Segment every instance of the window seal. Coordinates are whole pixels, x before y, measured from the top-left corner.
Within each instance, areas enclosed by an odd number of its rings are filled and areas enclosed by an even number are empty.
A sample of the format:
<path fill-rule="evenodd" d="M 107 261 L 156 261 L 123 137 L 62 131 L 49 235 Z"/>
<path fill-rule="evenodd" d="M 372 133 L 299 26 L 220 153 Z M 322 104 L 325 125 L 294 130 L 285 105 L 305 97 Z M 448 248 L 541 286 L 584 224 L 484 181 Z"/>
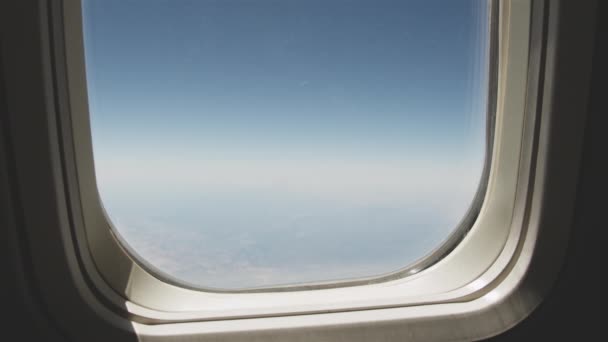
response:
<path fill-rule="evenodd" d="M 485 234 L 485 242 L 495 249 L 486 251 L 490 258 L 477 266 L 477 274 L 468 275 L 466 280 L 443 265 L 450 262 L 462 265 L 463 261 L 454 262 L 454 255 L 465 255 L 460 259 L 473 261 L 460 243 L 452 249 L 436 252 L 446 257 L 419 273 L 403 278 L 382 279 L 378 283 L 365 279 L 353 284 L 357 286 L 317 289 L 313 292 L 307 291 L 315 286 L 292 289 L 287 287 L 291 291 L 279 292 L 274 288 L 234 293 L 234 291 L 205 291 L 188 289 L 182 285 L 164 281 L 168 277 L 155 275 L 156 269 L 135 260 L 120 242 L 105 214 L 96 187 L 93 163 L 85 79 L 80 3 L 76 0 L 64 1 L 65 34 L 67 85 L 72 96 L 69 100 L 69 109 L 62 111 L 62 115 L 70 115 L 72 126 L 67 128 L 63 135 L 73 134 L 74 158 L 66 158 L 63 162 L 70 163 L 75 159 L 74 171 L 78 182 L 73 193 L 82 209 L 83 224 L 74 224 L 82 230 L 79 238 L 87 241 L 93 269 L 116 292 L 142 307 L 165 311 L 178 320 L 188 317 L 206 317 L 212 319 L 265 316 L 290 313 L 297 314 L 324 311 L 347 311 L 364 308 L 389 307 L 441 301 L 444 296 L 452 296 L 452 301 L 462 296 L 458 290 L 488 268 L 501 252 L 504 242 L 488 241 L 488 233 L 480 233 L 479 225 L 493 226 L 482 219 L 475 222 L 473 234 L 454 233 L 451 239 L 482 240 L 481 234 Z M 525 109 L 524 96 L 526 84 L 528 49 L 527 41 L 529 27 L 526 21 L 531 14 L 530 2 L 524 1 L 516 4 L 502 4 L 502 10 L 510 14 L 501 16 L 508 19 L 499 28 L 504 31 L 499 55 L 502 70 L 496 70 L 500 83 L 495 92 L 498 100 L 497 110 L 516 112 L 496 116 L 498 123 L 508 134 L 498 130 L 492 156 L 500 159 L 507 155 L 500 168 L 487 167 L 488 173 L 495 172 L 489 178 L 487 191 L 490 198 L 479 211 L 482 216 L 489 210 L 501 214 L 504 227 L 499 230 L 493 229 L 505 238 L 509 237 L 510 225 L 504 225 L 513 209 L 517 182 L 519 162 L 519 147 Z M 260 301 L 281 303 L 300 303 L 297 311 L 291 304 L 281 309 L 259 309 Z M 240 303 L 248 302 L 250 309 L 244 309 L 234 306 L 222 315 L 226 302 L 232 302 L 230 295 L 238 296 Z M 367 298 L 326 305 L 330 297 Z M 443 275 L 430 277 L 426 274 L 439 272 L 435 269 L 442 269 Z M 512 175 L 506 176 L 508 161 L 516 165 L 509 170 Z M 448 288 L 434 285 L 447 282 L 455 283 Z M 427 287 L 435 287 L 424 296 L 419 294 Z M 500 188 L 501 183 L 513 184 L 511 188 Z M 511 52 L 516 47 L 523 58 Z M 418 285 L 425 276 L 426 285 Z M 499 182 L 496 177 L 508 177 Z M 214 313 L 212 307 L 218 307 L 218 313 Z M 78 246 L 88 246 L 82 241 Z M 392 296 L 379 295 L 390 292 Z M 514 59 L 519 59 L 517 63 L 510 63 Z M 487 165 L 498 164 L 494 160 Z M 510 101 L 503 101 L 506 95 Z M 503 139 L 511 139 L 508 144 Z M 142 291 L 151 288 L 155 291 Z M 519 68 L 516 74 L 513 68 Z"/>

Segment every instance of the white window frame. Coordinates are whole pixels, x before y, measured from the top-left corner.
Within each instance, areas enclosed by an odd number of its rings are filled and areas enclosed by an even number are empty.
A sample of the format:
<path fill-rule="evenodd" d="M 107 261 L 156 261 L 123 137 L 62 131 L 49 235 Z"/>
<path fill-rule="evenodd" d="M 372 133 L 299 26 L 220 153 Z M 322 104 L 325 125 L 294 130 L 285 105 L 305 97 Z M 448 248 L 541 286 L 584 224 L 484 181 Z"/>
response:
<path fill-rule="evenodd" d="M 583 35 L 579 40 L 564 38 L 560 24 L 570 16 L 593 14 L 593 2 L 581 6 L 582 10 L 566 13 L 563 1 L 517 0 L 500 2 L 500 41 L 496 123 L 491 166 L 485 200 L 476 222 L 461 243 L 438 263 L 411 276 L 379 283 L 327 289 L 253 293 L 226 293 L 197 291 L 162 281 L 134 262 L 113 235 L 96 190 L 89 124 L 80 7 L 80 0 L 40 1 L 23 25 L 36 20 L 41 40 L 25 43 L 8 38 L 3 47 L 4 62 L 17 68 L 5 71 L 10 81 L 25 76 L 40 88 L 15 87 L 15 98 L 9 101 L 15 134 L 28 129 L 27 118 L 41 121 L 40 137 L 29 143 L 16 139 L 17 168 L 24 171 L 19 185 L 23 200 L 23 211 L 32 215 L 23 225 L 31 237 L 31 257 L 37 279 L 42 279 L 41 295 L 73 335 L 92 340 L 116 334 L 119 341 L 135 331 L 141 340 L 178 340 L 188 337 L 214 337 L 225 340 L 311 340 L 372 340 L 376 339 L 469 340 L 497 334 L 521 320 L 540 302 L 556 275 L 570 225 L 584 117 L 591 42 L 584 34 L 592 31 L 593 23 L 570 29 Z M 575 47 L 579 55 L 564 57 L 581 63 L 575 75 L 566 73 L 559 52 Z M 560 107 L 559 88 L 564 81 L 581 85 L 569 97 Z M 22 52 L 21 43 L 39 54 L 32 57 L 12 58 L 6 45 Z M 23 100 L 25 94 L 43 99 L 44 108 Z M 36 60 L 41 67 L 27 70 L 18 66 Z M 92 330 L 67 323 L 85 321 Z M 32 198 L 35 185 L 41 186 L 39 199 Z M 41 177 L 27 169 L 38 164 Z M 565 140 L 569 149 L 555 151 Z M 16 29 L 27 29 L 14 21 Z M 70 277 L 57 278 L 59 272 Z M 571 196 L 548 196 L 557 193 Z M 44 249 L 35 246 L 46 242 Z M 51 260 L 52 267 L 43 268 Z"/>
<path fill-rule="evenodd" d="M 524 132 L 529 25 L 531 7 L 529 2 L 504 3 L 502 18 L 506 19 L 500 29 L 502 38 L 499 55 L 499 80 L 493 156 L 485 200 L 475 224 L 453 252 L 431 267 L 416 274 L 379 283 L 316 290 L 278 291 L 259 293 L 229 293 L 198 291 L 165 282 L 150 272 L 152 268 L 135 261 L 108 227 L 112 224 L 103 210 L 95 180 L 89 121 L 84 60 L 80 1 L 66 1 L 64 9 L 68 84 L 71 102 L 70 111 L 74 137 L 76 168 L 78 179 L 87 241 L 94 264 L 115 292 L 130 300 L 136 313 L 137 305 L 165 312 L 163 316 L 154 317 L 160 320 L 223 319 L 269 315 L 299 314 L 322 311 L 326 312 L 412 305 L 422 303 L 437 303 L 448 298 L 453 301 L 471 294 L 459 289 L 475 280 L 480 283 L 479 275 L 487 271 L 501 254 L 511 254 L 515 245 L 504 248 L 510 234 L 516 242 L 519 229 L 511 229 L 511 216 L 514 211 L 518 177 L 520 153 L 523 149 L 521 136 L 532 132 Z M 470 246 L 477 246 L 472 256 Z M 469 272 L 460 272 L 466 268 Z"/>

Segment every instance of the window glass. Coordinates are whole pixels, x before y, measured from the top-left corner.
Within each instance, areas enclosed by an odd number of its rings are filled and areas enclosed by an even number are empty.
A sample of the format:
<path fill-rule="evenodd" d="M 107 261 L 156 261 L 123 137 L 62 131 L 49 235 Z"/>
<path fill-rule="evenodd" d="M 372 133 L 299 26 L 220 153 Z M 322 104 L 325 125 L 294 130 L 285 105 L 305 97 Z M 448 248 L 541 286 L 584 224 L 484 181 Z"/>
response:
<path fill-rule="evenodd" d="M 236 289 L 378 276 L 404 268 L 441 245 L 457 227 L 471 205 L 482 178 L 486 150 L 488 74 L 488 2 L 478 0 L 83 0 L 86 67 L 96 176 L 102 203 L 114 228 L 136 259 L 182 282 L 206 288 Z"/>

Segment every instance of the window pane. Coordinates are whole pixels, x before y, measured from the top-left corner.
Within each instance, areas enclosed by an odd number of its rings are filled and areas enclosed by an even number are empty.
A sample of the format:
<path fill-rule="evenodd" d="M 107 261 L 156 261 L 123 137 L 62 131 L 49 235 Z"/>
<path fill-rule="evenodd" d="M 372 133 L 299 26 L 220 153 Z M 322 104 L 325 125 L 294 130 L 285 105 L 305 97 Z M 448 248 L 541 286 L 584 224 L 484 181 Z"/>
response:
<path fill-rule="evenodd" d="M 377 276 L 402 269 L 437 248 L 456 229 L 470 207 L 481 181 L 486 151 L 486 115 L 488 84 L 488 3 L 480 0 L 351 0 L 84 0 L 85 51 L 96 176 L 103 204 L 116 231 L 136 257 L 169 276 L 197 286 L 232 289 Z"/>

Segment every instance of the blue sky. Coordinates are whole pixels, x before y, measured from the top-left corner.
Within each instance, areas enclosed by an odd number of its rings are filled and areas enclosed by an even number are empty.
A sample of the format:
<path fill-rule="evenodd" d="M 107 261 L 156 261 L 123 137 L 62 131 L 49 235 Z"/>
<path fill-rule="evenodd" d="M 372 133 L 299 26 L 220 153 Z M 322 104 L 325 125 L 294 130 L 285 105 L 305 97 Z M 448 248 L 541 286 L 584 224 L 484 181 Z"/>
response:
<path fill-rule="evenodd" d="M 484 155 L 487 29 L 485 1 L 241 0 L 85 0 L 84 5 L 85 48 L 90 109 L 97 177 L 102 199 L 118 231 L 137 253 L 165 272 L 183 280 L 205 286 L 233 288 L 336 279 L 379 274 L 400 268 L 437 246 L 455 226 L 470 203 L 479 181 Z"/>

